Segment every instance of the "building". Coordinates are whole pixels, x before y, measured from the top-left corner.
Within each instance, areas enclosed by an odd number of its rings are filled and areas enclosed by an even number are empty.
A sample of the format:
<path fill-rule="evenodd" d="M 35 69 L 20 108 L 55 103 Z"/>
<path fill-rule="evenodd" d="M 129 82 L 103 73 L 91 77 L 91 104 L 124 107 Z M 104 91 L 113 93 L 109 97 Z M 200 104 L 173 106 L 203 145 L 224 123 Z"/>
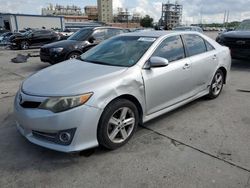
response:
<path fill-rule="evenodd" d="M 83 12 L 82 12 L 80 7 L 74 5 L 70 6 L 66 6 L 58 5 L 53 6 L 51 3 L 47 8 L 42 8 L 42 15 L 67 15 L 78 16 L 82 16 L 84 15 Z"/>
<path fill-rule="evenodd" d="M 86 6 L 84 7 L 85 13 L 85 15 L 89 18 L 87 19 L 92 20 L 97 21 L 98 19 L 98 10 L 97 6 Z"/>
<path fill-rule="evenodd" d="M 98 21 L 102 22 L 109 23 L 113 22 L 113 4 L 112 0 L 98 0 Z"/>
<path fill-rule="evenodd" d="M 19 14 L 15 14 L 5 13 L 1 14 L 0 12 L 0 28 L 5 28 L 3 29 L 9 30 L 13 32 L 21 30 L 28 28 L 35 28 L 39 29 L 43 28 L 50 29 L 64 29 L 64 18 L 61 16 L 47 16 L 37 15 Z"/>
<path fill-rule="evenodd" d="M 84 15 L 80 7 L 74 5 L 70 6 L 66 6 L 58 5 L 53 6 L 51 3 L 47 8 L 42 8 L 42 15 L 51 16 L 53 15 L 58 16 L 64 16 L 65 22 L 84 22 L 89 20 L 88 16 Z"/>
<path fill-rule="evenodd" d="M 171 29 L 181 24 L 182 18 L 182 12 L 183 6 L 179 4 L 177 2 L 174 4 L 170 3 L 164 4 L 162 4 L 162 14 L 161 18 L 159 22 L 159 25 L 164 27 L 166 30 Z"/>

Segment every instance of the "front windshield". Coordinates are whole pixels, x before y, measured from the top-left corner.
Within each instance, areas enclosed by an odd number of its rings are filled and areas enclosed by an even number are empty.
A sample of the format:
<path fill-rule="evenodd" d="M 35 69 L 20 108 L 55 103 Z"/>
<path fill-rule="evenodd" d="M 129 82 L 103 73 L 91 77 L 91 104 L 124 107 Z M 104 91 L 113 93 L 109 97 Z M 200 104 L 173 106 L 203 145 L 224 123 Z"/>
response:
<path fill-rule="evenodd" d="M 71 40 L 82 41 L 87 40 L 87 37 L 88 39 L 90 32 L 91 34 L 92 29 L 82 29 L 78 31 L 69 37 L 67 40 Z"/>
<path fill-rule="evenodd" d="M 89 62 L 106 65 L 117 66 L 129 67 L 132 66 L 138 62 L 138 61 L 153 43 L 156 39 L 156 38 L 149 37 L 129 36 L 119 36 L 114 38 L 107 40 L 88 51 L 82 55 L 81 54 L 81 59 L 84 61 Z"/>
<path fill-rule="evenodd" d="M 243 31 L 250 31 L 250 20 L 246 21 L 243 21 L 236 30 Z"/>

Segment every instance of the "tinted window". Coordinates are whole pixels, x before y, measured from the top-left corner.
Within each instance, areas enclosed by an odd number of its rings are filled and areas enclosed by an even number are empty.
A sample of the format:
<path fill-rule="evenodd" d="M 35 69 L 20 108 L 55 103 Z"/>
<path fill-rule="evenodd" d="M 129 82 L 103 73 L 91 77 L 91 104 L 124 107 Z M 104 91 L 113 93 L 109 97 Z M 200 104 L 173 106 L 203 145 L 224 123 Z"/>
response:
<path fill-rule="evenodd" d="M 157 56 L 165 58 L 170 62 L 185 58 L 185 54 L 183 44 L 180 36 L 172 36 L 174 37 L 170 37 L 164 40 L 160 45 L 155 51 L 153 55 L 153 56 Z"/>
<path fill-rule="evenodd" d="M 209 42 L 205 41 L 206 47 L 207 47 L 207 51 L 211 51 L 215 49 L 214 48 Z"/>
<path fill-rule="evenodd" d="M 83 41 L 87 40 L 87 39 L 92 31 L 92 29 L 82 29 L 78 31 L 69 37 L 68 40 L 70 40 Z"/>
<path fill-rule="evenodd" d="M 184 39 L 186 44 L 189 55 L 190 56 L 191 56 L 203 53 L 207 51 L 206 46 L 204 41 L 200 36 L 196 35 L 184 35 Z"/>
<path fill-rule="evenodd" d="M 117 29 L 108 29 L 108 37 L 110 37 L 118 35 L 123 33 L 123 30 Z"/>
<path fill-rule="evenodd" d="M 99 30 L 95 30 L 92 36 L 93 36 L 95 40 L 100 41 L 105 40 L 107 37 L 107 29 L 97 29 Z"/>

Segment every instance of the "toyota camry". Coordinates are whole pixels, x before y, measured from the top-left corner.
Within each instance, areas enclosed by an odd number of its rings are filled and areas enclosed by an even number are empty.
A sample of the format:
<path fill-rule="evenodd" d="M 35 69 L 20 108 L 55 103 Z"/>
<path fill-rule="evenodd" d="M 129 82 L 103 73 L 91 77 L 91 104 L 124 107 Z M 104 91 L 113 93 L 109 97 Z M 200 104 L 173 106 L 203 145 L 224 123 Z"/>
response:
<path fill-rule="evenodd" d="M 231 59 L 229 49 L 220 45 L 213 40 L 198 32 L 181 32 L 149 31 L 124 34 L 105 41 L 83 54 L 77 59 L 72 59 L 40 71 L 26 79 L 22 84 L 15 98 L 14 107 L 14 112 L 16 119 L 16 124 L 19 132 L 31 142 L 44 147 L 63 152 L 71 152 L 84 150 L 100 145 L 110 149 L 115 149 L 127 143 L 136 131 L 137 126 L 203 96 L 213 99 L 219 96 L 227 79 L 231 65 Z"/>

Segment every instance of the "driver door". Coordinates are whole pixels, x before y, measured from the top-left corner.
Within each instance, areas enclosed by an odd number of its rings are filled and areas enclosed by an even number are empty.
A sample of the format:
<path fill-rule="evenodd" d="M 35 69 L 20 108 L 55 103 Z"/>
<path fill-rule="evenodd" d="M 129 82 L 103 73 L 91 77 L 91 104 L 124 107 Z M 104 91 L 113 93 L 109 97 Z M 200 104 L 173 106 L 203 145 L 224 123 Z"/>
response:
<path fill-rule="evenodd" d="M 158 47 L 154 52 L 152 56 L 156 56 L 164 58 L 168 60 L 169 62 L 168 66 L 162 67 L 158 67 L 147 69 L 143 69 L 142 72 L 145 88 L 147 115 L 149 115 L 153 113 L 161 110 L 184 100 L 191 96 L 192 86 L 191 76 L 191 72 L 190 59 L 186 58 L 183 44 L 182 40 L 180 36 L 173 36 L 165 39 Z"/>

